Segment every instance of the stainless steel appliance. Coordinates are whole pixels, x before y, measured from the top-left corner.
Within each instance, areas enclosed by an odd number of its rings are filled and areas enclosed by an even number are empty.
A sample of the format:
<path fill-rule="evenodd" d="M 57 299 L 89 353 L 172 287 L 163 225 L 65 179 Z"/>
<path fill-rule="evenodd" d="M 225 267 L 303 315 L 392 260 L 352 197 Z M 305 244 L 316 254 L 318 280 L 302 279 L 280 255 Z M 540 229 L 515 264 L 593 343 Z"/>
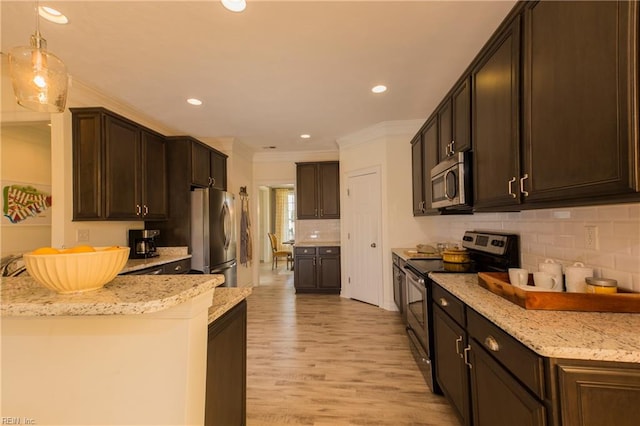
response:
<path fill-rule="evenodd" d="M 470 263 L 450 263 L 444 262 L 440 259 L 409 259 L 405 265 L 406 279 L 406 298 L 407 332 L 412 352 L 427 384 L 434 393 L 441 394 L 441 390 L 435 379 L 435 365 L 437 361 L 433 358 L 434 350 L 433 315 L 431 308 L 433 283 L 427 275 L 432 272 L 445 273 L 475 273 L 483 271 L 500 271 L 505 272 L 512 267 L 519 267 L 519 239 L 518 235 L 492 232 L 467 231 L 464 235 L 462 244 L 469 252 Z"/>
<path fill-rule="evenodd" d="M 192 253 L 191 265 L 192 273 L 221 274 L 225 276 L 225 287 L 237 287 L 236 237 L 234 213 L 234 196 L 230 193 L 211 188 L 194 188 L 191 193 L 191 247 Z"/>
<path fill-rule="evenodd" d="M 431 181 L 432 195 L 431 204 L 433 208 L 458 209 L 469 209 L 472 205 L 472 194 L 473 190 L 471 182 L 471 154 L 468 152 L 459 152 L 439 163 L 431 170 Z"/>
<path fill-rule="evenodd" d="M 129 230 L 128 241 L 130 249 L 129 258 L 149 258 L 158 256 L 156 244 L 156 237 L 160 235 L 160 230 Z"/>

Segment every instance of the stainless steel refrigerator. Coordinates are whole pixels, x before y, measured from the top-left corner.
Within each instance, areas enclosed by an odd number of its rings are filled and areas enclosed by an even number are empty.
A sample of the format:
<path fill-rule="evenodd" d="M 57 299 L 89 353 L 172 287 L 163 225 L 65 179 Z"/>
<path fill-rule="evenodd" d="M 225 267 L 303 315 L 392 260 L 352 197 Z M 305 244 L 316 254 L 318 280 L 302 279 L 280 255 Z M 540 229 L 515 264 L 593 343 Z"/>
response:
<path fill-rule="evenodd" d="M 236 238 L 234 208 L 234 198 L 233 194 L 215 189 L 207 189 L 197 188 L 191 191 L 191 244 L 192 250 L 191 269 L 207 274 L 225 274 L 225 287 L 237 287 Z"/>

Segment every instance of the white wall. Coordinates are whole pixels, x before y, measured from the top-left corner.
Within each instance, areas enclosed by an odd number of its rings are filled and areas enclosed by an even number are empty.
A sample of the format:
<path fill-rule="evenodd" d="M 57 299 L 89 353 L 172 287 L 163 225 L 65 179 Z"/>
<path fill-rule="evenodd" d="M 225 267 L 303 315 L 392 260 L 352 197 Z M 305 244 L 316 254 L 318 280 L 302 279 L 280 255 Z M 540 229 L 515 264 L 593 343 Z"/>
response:
<path fill-rule="evenodd" d="M 16 123 L 3 123 L 0 131 L 2 140 L 0 147 L 1 168 L 0 180 L 4 186 L 7 182 L 51 186 L 51 142 L 50 129 L 46 122 L 18 122 Z M 30 251 L 36 248 L 51 245 L 51 224 L 33 224 L 34 220 L 30 218 L 17 224 L 12 224 L 7 218 L 2 217 L 2 227 L 0 251 L 1 255 Z M 44 213 L 51 216 L 51 210 Z"/>

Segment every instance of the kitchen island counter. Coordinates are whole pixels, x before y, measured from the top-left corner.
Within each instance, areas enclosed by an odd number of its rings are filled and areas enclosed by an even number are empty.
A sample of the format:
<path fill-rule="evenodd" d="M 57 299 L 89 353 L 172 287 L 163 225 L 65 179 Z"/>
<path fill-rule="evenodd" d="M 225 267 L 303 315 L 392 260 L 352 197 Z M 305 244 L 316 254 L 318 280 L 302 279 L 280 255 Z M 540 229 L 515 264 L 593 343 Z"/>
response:
<path fill-rule="evenodd" d="M 235 306 L 247 298 L 252 292 L 252 288 L 247 287 L 239 288 L 234 288 L 222 287 L 215 290 L 213 298 L 213 303 L 208 312 L 208 323 L 210 324 L 214 322 Z"/>
<path fill-rule="evenodd" d="M 216 287 L 224 282 L 223 275 L 136 275 L 117 277 L 101 289 L 83 293 L 59 294 L 42 287 L 29 277 L 4 278 L 1 286 L 3 385 L 12 392 L 3 393 L 0 410 L 7 417 L 28 417 L 40 424 L 204 424 L 208 325 L 247 296 L 247 290 L 231 288 L 216 298 Z"/>
<path fill-rule="evenodd" d="M 8 316 L 65 316 L 88 315 L 120 315 L 143 314 L 161 311 L 181 304 L 223 284 L 225 278 L 221 275 L 137 275 L 135 276 L 118 276 L 102 288 L 94 291 L 66 294 L 60 294 L 43 287 L 30 277 L 13 277 L 3 278 L 0 294 L 0 311 L 3 317 Z"/>
<path fill-rule="evenodd" d="M 476 274 L 443 274 L 433 273 L 429 276 L 438 284 L 473 309 L 538 354 L 550 358 L 593 360 L 640 363 L 640 314 L 560 311 L 530 310 L 524 309 L 481 287 Z"/>

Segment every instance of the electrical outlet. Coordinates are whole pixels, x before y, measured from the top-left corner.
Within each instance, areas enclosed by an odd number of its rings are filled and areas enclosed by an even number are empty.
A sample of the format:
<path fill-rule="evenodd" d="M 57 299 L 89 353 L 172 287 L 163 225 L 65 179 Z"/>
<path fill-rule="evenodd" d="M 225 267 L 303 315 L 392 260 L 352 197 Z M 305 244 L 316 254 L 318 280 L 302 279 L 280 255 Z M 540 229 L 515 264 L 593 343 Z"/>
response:
<path fill-rule="evenodd" d="M 599 245 L 598 238 L 598 227 L 591 225 L 589 226 L 585 226 L 585 248 L 592 250 L 597 250 Z"/>
<path fill-rule="evenodd" d="M 89 229 L 78 229 L 76 234 L 76 238 L 77 242 L 88 242 L 90 238 L 90 233 Z"/>

